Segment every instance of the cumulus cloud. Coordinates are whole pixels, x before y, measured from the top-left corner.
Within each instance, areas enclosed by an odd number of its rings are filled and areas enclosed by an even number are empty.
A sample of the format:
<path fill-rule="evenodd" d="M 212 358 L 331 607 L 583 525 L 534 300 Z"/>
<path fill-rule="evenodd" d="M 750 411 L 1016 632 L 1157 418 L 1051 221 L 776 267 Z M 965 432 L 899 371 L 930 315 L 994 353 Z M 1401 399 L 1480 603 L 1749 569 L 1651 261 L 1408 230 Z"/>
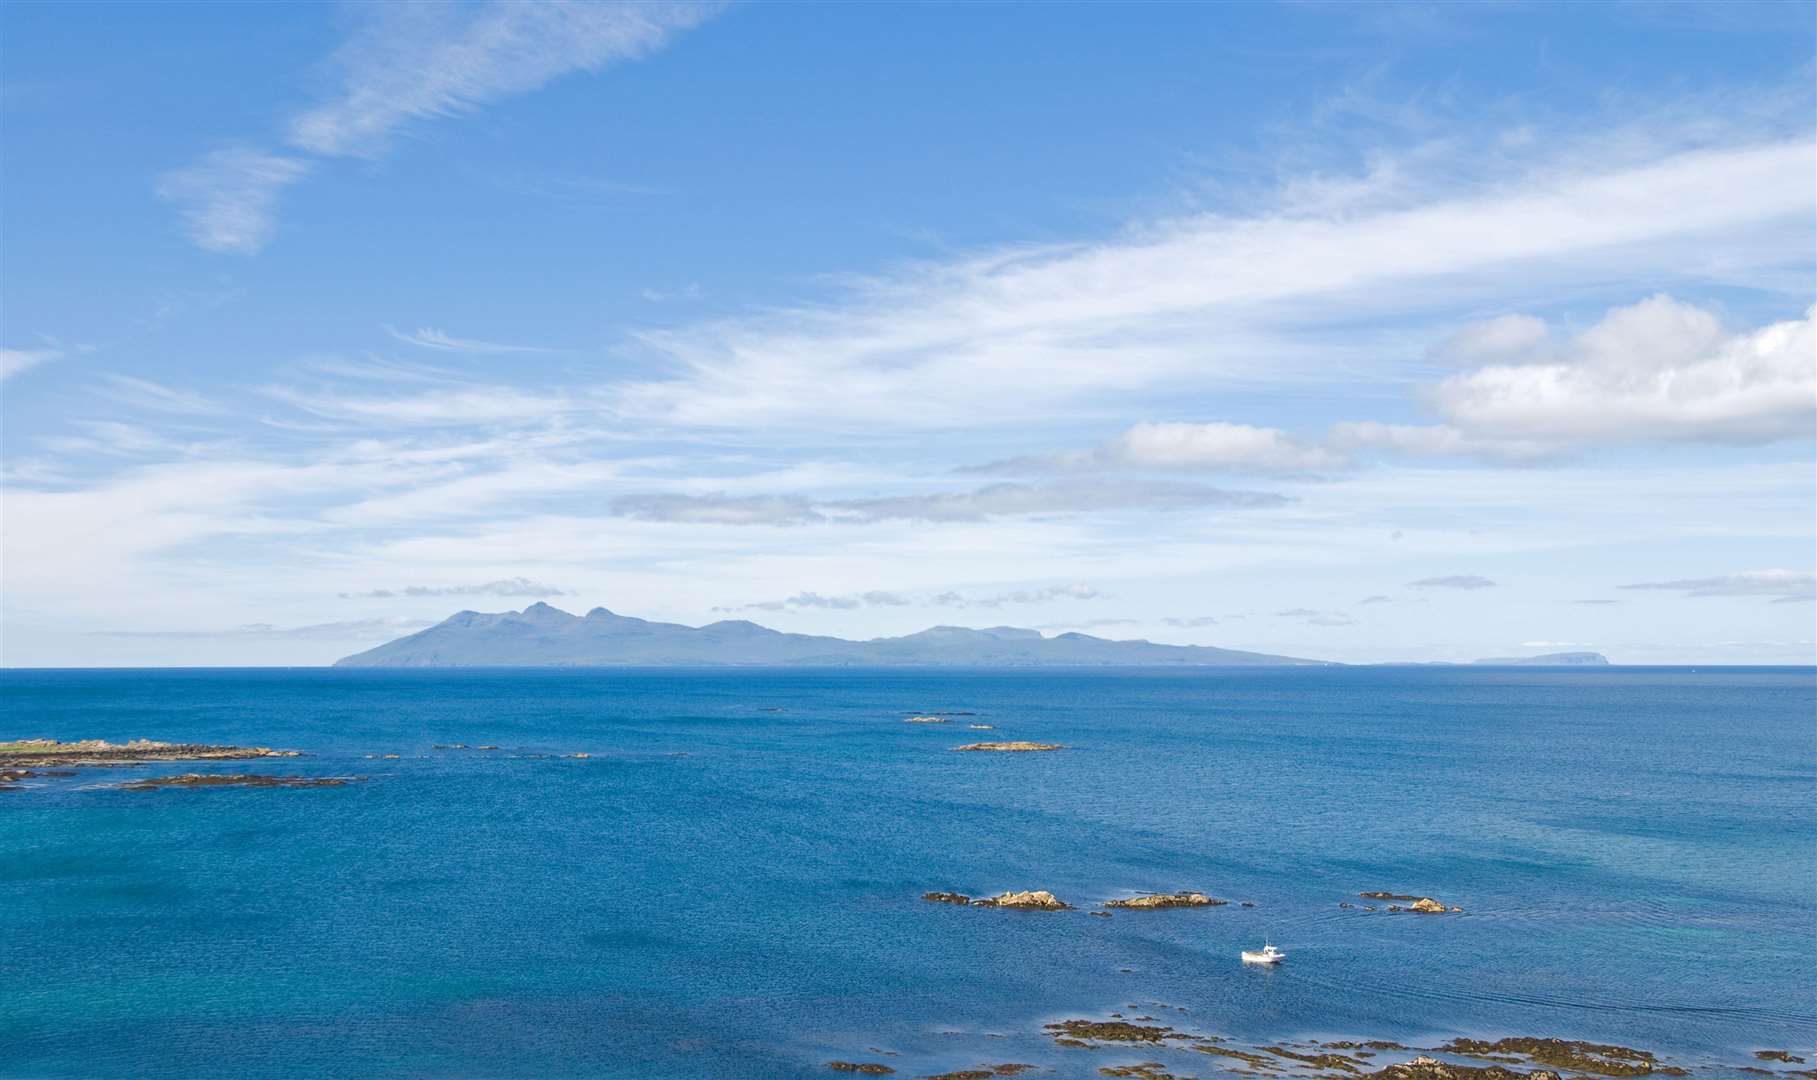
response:
<path fill-rule="evenodd" d="M 1542 319 L 1523 314 L 1507 314 L 1464 326 L 1433 347 L 1429 353 L 1435 360 L 1467 366 L 1516 363 L 1543 357 L 1550 340 L 1550 330 Z"/>
<path fill-rule="evenodd" d="M 537 582 L 521 576 L 478 584 L 447 586 L 407 586 L 395 589 L 376 589 L 363 592 L 338 594 L 342 599 L 370 598 L 384 599 L 393 598 L 484 596 L 544 598 L 571 594 L 561 588 Z"/>
<path fill-rule="evenodd" d="M 1765 569 L 1704 578 L 1630 584 L 1619 587 L 1624 589 L 1676 591 L 1690 597 L 1772 597 L 1774 603 L 1790 603 L 1817 600 L 1817 573 L 1785 569 Z"/>
<path fill-rule="evenodd" d="M 863 524 L 891 521 L 915 521 L 939 523 L 975 522 L 1003 516 L 1080 514 L 1141 510 L 1183 510 L 1221 507 L 1253 509 L 1279 507 L 1291 501 L 1276 493 L 1228 490 L 1194 485 L 1063 485 L 1041 486 L 1005 483 L 967 491 L 857 499 L 813 500 L 795 495 L 694 495 L 666 493 L 623 497 L 614 504 L 614 513 L 641 520 L 698 524 L 795 525 L 833 522 Z"/>
<path fill-rule="evenodd" d="M 1471 590 L 1495 587 L 1497 583 L 1485 577 L 1473 575 L 1453 575 L 1422 578 L 1408 583 L 1408 587 L 1419 588 L 1437 588 Z"/>
<path fill-rule="evenodd" d="M 191 240 L 206 250 L 243 255 L 259 252 L 273 237 L 278 194 L 310 172 L 313 159 L 379 154 L 399 130 L 414 121 L 460 115 L 496 100 L 534 90 L 561 76 L 637 59 L 663 46 L 673 34 L 704 22 L 718 11 L 718 5 L 665 0 L 592 3 L 579 0 L 498 0 L 477 4 L 438 2 L 357 5 L 349 9 L 357 27 L 328 61 L 330 93 L 291 119 L 284 139 L 293 152 L 277 153 L 245 146 L 214 151 L 188 167 L 165 175 L 158 194 L 176 204 Z"/>
<path fill-rule="evenodd" d="M 1714 313 L 1658 294 L 1633 305 L 1612 310 L 1600 322 L 1574 339 L 1556 361 L 1520 365 L 1498 364 L 1445 380 L 1431 390 L 1433 406 L 1452 424 L 1478 436 L 1590 444 L 1685 441 L 1757 443 L 1811 433 L 1817 420 L 1817 305 L 1801 317 L 1740 334 L 1726 334 Z"/>

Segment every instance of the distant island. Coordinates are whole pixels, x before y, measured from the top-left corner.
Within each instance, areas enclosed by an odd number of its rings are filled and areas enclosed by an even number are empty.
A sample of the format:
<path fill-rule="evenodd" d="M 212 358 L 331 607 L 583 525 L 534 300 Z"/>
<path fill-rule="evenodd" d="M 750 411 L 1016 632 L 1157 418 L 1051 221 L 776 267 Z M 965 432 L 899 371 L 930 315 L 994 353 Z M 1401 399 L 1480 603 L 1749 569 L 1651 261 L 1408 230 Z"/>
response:
<path fill-rule="evenodd" d="M 1102 666 L 1323 666 L 1328 662 L 1213 647 L 1157 644 L 1142 640 L 1110 640 L 1074 632 L 1047 637 L 1037 630 L 1011 627 L 976 629 L 941 625 L 907 636 L 859 641 L 776 631 L 745 620 L 726 620 L 699 627 L 649 621 L 615 614 L 600 606 L 580 617 L 539 601 L 520 612 L 486 613 L 463 611 L 430 628 L 337 661 L 335 667 L 624 666 L 936 666 L 959 667 Z"/>
<path fill-rule="evenodd" d="M 1610 663 L 1604 655 L 1596 652 L 1559 652 L 1526 657 L 1508 657 L 1479 659 L 1473 662 L 1478 665 L 1517 666 L 1606 666 Z"/>

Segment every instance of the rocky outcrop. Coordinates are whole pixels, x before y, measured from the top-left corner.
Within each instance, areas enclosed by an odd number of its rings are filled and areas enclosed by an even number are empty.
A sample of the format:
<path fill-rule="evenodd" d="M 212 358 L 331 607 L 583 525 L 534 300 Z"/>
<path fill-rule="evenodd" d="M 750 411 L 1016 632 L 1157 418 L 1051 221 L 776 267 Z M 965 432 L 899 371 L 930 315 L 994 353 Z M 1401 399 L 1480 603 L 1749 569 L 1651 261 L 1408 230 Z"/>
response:
<path fill-rule="evenodd" d="M 135 740 L 116 745 L 102 740 L 85 740 L 68 742 L 46 739 L 0 742 L 0 766 L 15 768 L 72 766 L 101 767 L 172 761 L 218 760 L 300 756 L 300 752 L 257 747 L 216 746 Z"/>
<path fill-rule="evenodd" d="M 965 894 L 950 892 L 931 891 L 922 894 L 921 899 L 925 901 L 965 906 L 972 903 L 971 897 Z"/>
<path fill-rule="evenodd" d="M 1360 898 L 1393 901 L 1408 903 L 1405 907 L 1395 904 L 1389 906 L 1388 911 L 1408 911 L 1420 913 L 1459 913 L 1462 909 L 1454 906 L 1449 907 L 1433 898 L 1408 894 L 1399 894 L 1381 891 L 1359 893 Z M 1341 903 L 1339 907 L 1345 907 L 1350 905 Z"/>
<path fill-rule="evenodd" d="M 927 1076 L 922 1080 L 991 1080 L 1002 1077 L 1013 1077 L 1040 1067 L 1035 1065 L 1022 1063 L 1005 1063 L 993 1065 L 986 1065 L 973 1069 L 960 1070 Z"/>
<path fill-rule="evenodd" d="M 1179 892 L 1171 894 L 1151 894 L 1105 902 L 1104 907 L 1128 909 L 1154 909 L 1184 907 L 1205 907 L 1226 905 L 1229 901 L 1209 897 L 1202 893 L 1194 892 Z"/>
<path fill-rule="evenodd" d="M 1043 890 L 1013 891 L 1003 893 L 993 897 L 972 900 L 970 905 L 982 907 L 995 907 L 1050 911 L 1070 910 L 1071 906 L 1058 899 L 1053 893 Z"/>
<path fill-rule="evenodd" d="M 836 1060 L 827 1063 L 827 1068 L 836 1071 L 847 1072 L 870 1075 L 882 1075 L 893 1074 L 896 1070 L 890 1066 L 879 1063 L 864 1062 L 864 1063 Z"/>
<path fill-rule="evenodd" d="M 1167 1039 L 1192 1039 L 1196 1037 L 1176 1032 L 1171 1027 L 1142 1025 L 1119 1020 L 1099 1021 L 1073 1019 L 1048 1024 L 1044 1026 L 1057 1040 L 1070 1040 L 1081 1043 L 1104 1042 L 1159 1044 Z"/>
<path fill-rule="evenodd" d="M 946 718 L 938 716 L 921 715 L 909 717 L 904 720 L 905 723 L 924 724 L 943 724 L 948 722 Z"/>
<path fill-rule="evenodd" d="M 1559 1073 L 1549 1070 L 1540 1070 L 1524 1073 L 1501 1066 L 1478 1067 L 1453 1064 L 1422 1055 L 1404 1063 L 1392 1065 L 1366 1075 L 1377 1080 L 1560 1080 Z"/>
<path fill-rule="evenodd" d="M 1053 751 L 1065 748 L 1063 744 L 1047 744 L 1024 741 L 1010 741 L 1008 742 L 986 742 L 963 745 L 952 748 L 957 751 L 1014 752 Z"/>
<path fill-rule="evenodd" d="M 183 774 L 137 780 L 117 785 L 120 790 L 135 791 L 151 791 L 169 789 L 232 787 L 293 788 L 342 786 L 364 778 L 280 776 L 252 774 Z"/>
<path fill-rule="evenodd" d="M 1784 1050 L 1759 1050 L 1754 1052 L 1754 1058 L 1761 1060 L 1775 1060 L 1790 1064 L 1805 1064 L 1805 1058 L 1793 1055 L 1788 1051 Z"/>
<path fill-rule="evenodd" d="M 1562 1069 L 1613 1077 L 1638 1077 L 1657 1073 L 1663 1075 L 1685 1075 L 1683 1070 L 1660 1065 L 1651 1052 L 1614 1045 L 1547 1038 L 1516 1037 L 1490 1042 L 1474 1039 L 1457 1039 L 1438 1048 L 1442 1051 L 1464 1056 L 1504 1059 L 1512 1057 L 1524 1057 L 1536 1063 Z"/>

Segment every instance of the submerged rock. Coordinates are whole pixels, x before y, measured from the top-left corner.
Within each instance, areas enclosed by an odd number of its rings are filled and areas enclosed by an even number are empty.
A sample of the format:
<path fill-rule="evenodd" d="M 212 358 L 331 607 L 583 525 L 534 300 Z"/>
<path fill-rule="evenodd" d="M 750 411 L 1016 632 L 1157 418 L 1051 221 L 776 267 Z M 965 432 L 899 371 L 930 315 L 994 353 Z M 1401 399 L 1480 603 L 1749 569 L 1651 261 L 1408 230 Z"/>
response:
<path fill-rule="evenodd" d="M 180 788 L 237 787 L 278 787 L 291 788 L 345 786 L 351 778 L 282 776 L 251 774 L 182 774 L 173 776 L 146 778 L 117 785 L 120 790 L 145 791 Z M 363 780 L 361 776 L 351 780 Z"/>
<path fill-rule="evenodd" d="M 1003 1063 L 1005 1064 L 986 1065 L 973 1069 L 960 1070 L 927 1076 L 922 1080 L 992 1080 L 999 1077 L 1013 1077 L 1025 1072 L 1039 1068 L 1039 1066 L 1021 1063 Z"/>
<path fill-rule="evenodd" d="M 1196 892 L 1179 892 L 1171 894 L 1151 894 L 1105 902 L 1104 907 L 1131 909 L 1154 909 L 1180 907 L 1202 907 L 1227 905 L 1228 901 L 1209 897 L 1204 894 Z"/>
<path fill-rule="evenodd" d="M 1146 1062 L 1125 1066 L 1108 1066 L 1099 1068 L 1098 1072 L 1103 1076 L 1117 1078 L 1131 1078 L 1131 1080 L 1190 1080 L 1167 1071 L 1164 1065 L 1158 1062 Z"/>
<path fill-rule="evenodd" d="M 1793 1055 L 1788 1051 L 1783 1050 L 1759 1050 L 1754 1052 L 1754 1058 L 1761 1060 L 1775 1060 L 1791 1064 L 1805 1064 L 1805 1058 Z"/>
<path fill-rule="evenodd" d="M 1052 892 L 1042 890 L 1010 891 L 994 897 L 972 900 L 972 906 L 1001 907 L 1023 909 L 1052 911 L 1059 910 L 1070 910 L 1071 906 L 1058 899 Z"/>
<path fill-rule="evenodd" d="M 922 894 L 921 899 L 925 901 L 958 905 L 971 905 L 972 899 L 967 895 L 954 892 L 947 892 L 931 891 Z"/>
<path fill-rule="evenodd" d="M 1061 744 L 1047 744 L 1024 741 L 1010 741 L 1008 742 L 986 742 L 963 745 L 952 748 L 957 751 L 1018 752 L 1051 751 L 1066 748 Z"/>
<path fill-rule="evenodd" d="M 879 1063 L 859 1063 L 835 1060 L 827 1063 L 827 1068 L 837 1071 L 874 1075 L 894 1074 L 895 1068 Z"/>

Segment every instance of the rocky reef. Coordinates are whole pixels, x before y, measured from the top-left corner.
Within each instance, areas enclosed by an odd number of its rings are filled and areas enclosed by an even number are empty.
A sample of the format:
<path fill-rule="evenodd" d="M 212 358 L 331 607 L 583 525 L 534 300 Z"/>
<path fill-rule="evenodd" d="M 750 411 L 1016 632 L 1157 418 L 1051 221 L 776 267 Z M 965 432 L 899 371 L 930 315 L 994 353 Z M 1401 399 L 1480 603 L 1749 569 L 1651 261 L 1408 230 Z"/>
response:
<path fill-rule="evenodd" d="M 1651 1052 L 1619 1046 L 1549 1038 L 1515 1037 L 1491 1042 L 1475 1039 L 1456 1039 L 1438 1048 L 1441 1051 L 1462 1056 L 1507 1060 L 1525 1058 L 1535 1063 L 1559 1069 L 1615 1077 L 1635 1077 L 1655 1074 L 1673 1076 L 1686 1075 L 1684 1070 L 1659 1064 Z"/>
<path fill-rule="evenodd" d="M 906 718 L 903 722 L 907 723 L 924 724 L 943 724 L 949 722 L 946 718 L 941 716 L 921 715 Z"/>
<path fill-rule="evenodd" d="M 972 1069 L 964 1069 L 926 1076 L 922 1080 L 990 1080 L 1001 1077 L 1013 1077 L 1038 1068 L 1036 1065 L 1021 1063 L 1002 1063 L 1004 1064 L 985 1065 Z"/>
<path fill-rule="evenodd" d="M 827 1063 L 827 1068 L 836 1071 L 872 1075 L 883 1075 L 892 1074 L 897 1070 L 885 1064 L 865 1062 L 864 1063 L 835 1060 Z"/>
<path fill-rule="evenodd" d="M 1045 1024 L 1044 1029 L 1051 1033 L 1061 1045 L 1086 1045 L 1095 1042 L 1159 1044 L 1168 1039 L 1193 1040 L 1196 1036 L 1174 1031 L 1171 1027 L 1142 1025 L 1121 1020 L 1096 1021 L 1083 1019 L 1071 1019 Z"/>
<path fill-rule="evenodd" d="M 149 791 L 171 789 L 235 787 L 284 788 L 328 787 L 342 786 L 365 778 L 283 776 L 254 774 L 189 774 L 141 779 L 117 785 L 120 790 L 135 791 Z"/>
<path fill-rule="evenodd" d="M 1754 1058 L 1761 1060 L 1775 1060 L 1790 1064 L 1804 1064 L 1806 1059 L 1800 1056 L 1796 1056 L 1785 1050 L 1759 1050 L 1754 1052 Z"/>
<path fill-rule="evenodd" d="M 1106 901 L 1103 906 L 1111 908 L 1130 909 L 1160 909 L 1164 908 L 1224 906 L 1230 901 L 1210 897 L 1198 892 L 1178 892 L 1170 894 L 1148 894 L 1125 899 Z"/>
<path fill-rule="evenodd" d="M 1066 748 L 1061 744 L 1048 744 L 1025 741 L 1009 741 L 1007 742 L 985 742 L 962 745 L 952 748 L 957 751 L 1017 752 L 1053 751 Z"/>
<path fill-rule="evenodd" d="M 29 739 L 0 742 L 0 767 L 19 768 L 73 766 L 102 767 L 132 765 L 155 762 L 218 760 L 301 756 L 300 752 L 257 747 L 216 746 L 136 740 L 115 744 L 100 740 L 65 742 L 48 739 Z"/>

